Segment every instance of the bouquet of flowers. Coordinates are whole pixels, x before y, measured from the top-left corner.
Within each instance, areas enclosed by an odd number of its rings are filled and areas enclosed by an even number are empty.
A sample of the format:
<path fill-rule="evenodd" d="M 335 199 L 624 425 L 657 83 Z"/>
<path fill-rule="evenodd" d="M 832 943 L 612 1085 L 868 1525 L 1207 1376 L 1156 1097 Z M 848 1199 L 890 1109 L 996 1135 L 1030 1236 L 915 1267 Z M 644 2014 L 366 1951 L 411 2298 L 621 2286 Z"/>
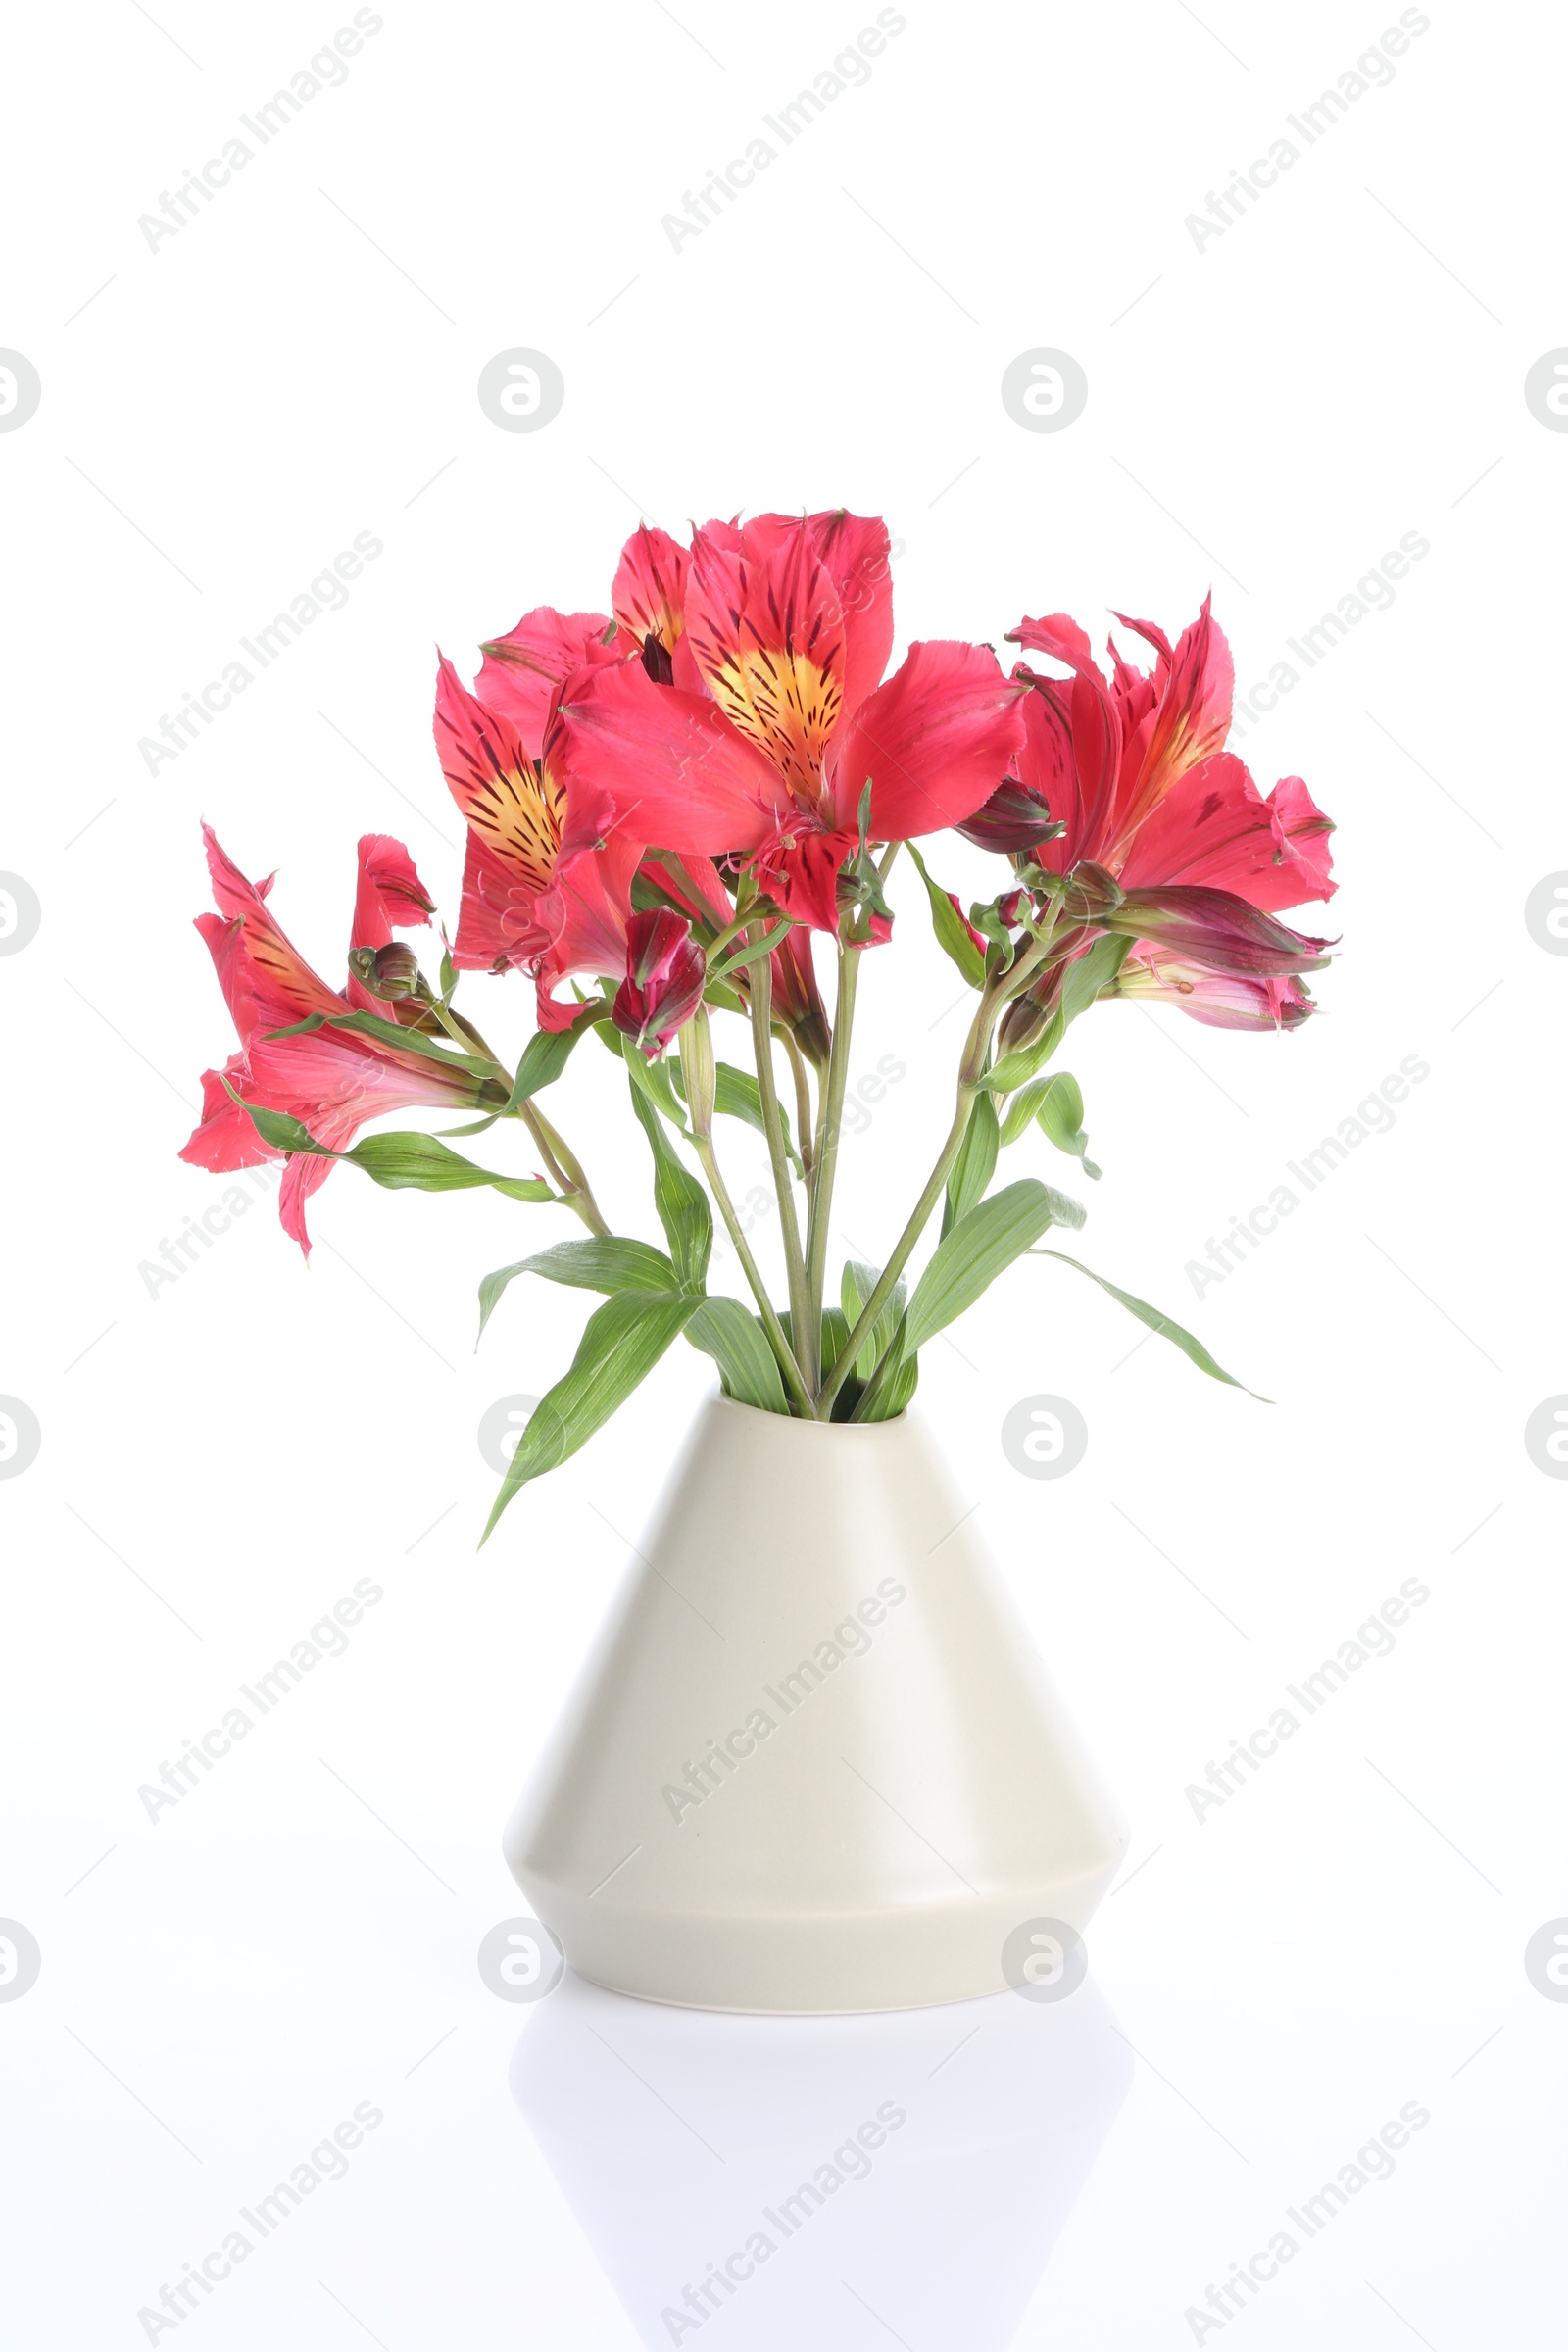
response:
<path fill-rule="evenodd" d="M 1229 751 L 1232 661 L 1207 605 L 1174 644 L 1153 623 L 1116 616 L 1153 655 L 1146 671 L 1110 644 L 1108 676 L 1067 615 L 1023 618 L 1007 637 L 1027 658 L 1005 672 L 988 644 L 917 641 L 887 676 L 894 630 L 885 525 L 839 511 L 701 526 L 688 546 L 645 526 L 623 548 L 607 613 L 536 609 L 488 645 L 472 690 L 440 660 L 433 725 L 442 771 L 468 829 L 457 927 L 431 976 L 400 934 L 430 925 L 436 907 L 400 841 L 365 835 L 342 987 L 318 978 L 271 915 L 269 880 L 251 884 L 205 829 L 217 911 L 197 918 L 240 1039 L 224 1068 L 204 1074 L 204 1115 L 181 1156 L 214 1171 L 283 1157 L 280 1219 L 307 1251 L 306 1205 L 340 1159 L 386 1187 L 438 1191 L 486 1186 L 519 1202 L 564 1205 L 585 1229 L 485 1276 L 479 1328 L 522 1274 L 602 1294 L 570 1366 L 527 1421 L 485 1534 L 519 1488 L 580 1448 L 681 1335 L 714 1359 L 725 1395 L 758 1410 L 838 1422 L 891 1419 L 914 1394 L 920 1349 L 1025 1251 L 1091 1271 L 1043 1238 L 1084 1224 L 1079 1203 L 1035 1175 L 995 1184 L 1003 1152 L 1037 1132 L 1093 1177 L 1079 1086 L 1054 1060 L 1071 1022 L 1103 998 L 1160 1000 L 1219 1027 L 1289 1030 L 1314 1010 L 1301 977 L 1325 963 L 1328 942 L 1288 928 L 1279 912 L 1332 895 L 1327 820 L 1294 775 L 1265 796 Z M 844 1263 L 830 1288 L 829 1234 L 861 958 L 892 940 L 889 871 L 906 846 L 940 944 L 975 996 L 947 1138 L 883 1264 Z M 609 1231 L 585 1170 L 540 1101 L 590 1030 L 617 1060 L 648 1148 L 662 1247 Z M 732 1117 L 765 1136 L 777 1192 L 787 1298 L 769 1297 L 720 1166 L 719 1123 Z M 515 1066 L 496 1054 L 455 996 L 466 971 L 531 980 L 537 1023 Z M 915 845 L 950 828 L 999 858 L 998 891 L 964 911 Z M 497 1174 L 450 1146 L 506 1121 L 526 1127 L 542 1167 L 530 1175 Z M 1214 1378 L 1229 1380 L 1198 1339 L 1095 1273 L 1102 1290 Z M 715 1208 L 729 1233 L 751 1302 L 707 1289 Z M 465 1116 L 441 1132 L 358 1132 L 374 1118 L 417 1106 Z M 834 1007 L 820 988 L 816 941 L 826 942 Z M 910 1261 L 936 1219 L 936 1242 L 915 1277 Z"/>

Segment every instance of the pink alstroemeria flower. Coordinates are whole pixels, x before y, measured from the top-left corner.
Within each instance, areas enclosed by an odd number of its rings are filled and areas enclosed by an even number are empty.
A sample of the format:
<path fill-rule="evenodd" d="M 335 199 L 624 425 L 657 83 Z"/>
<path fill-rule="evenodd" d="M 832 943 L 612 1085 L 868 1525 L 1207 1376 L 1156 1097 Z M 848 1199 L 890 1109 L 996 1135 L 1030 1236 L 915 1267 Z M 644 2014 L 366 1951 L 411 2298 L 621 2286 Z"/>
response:
<path fill-rule="evenodd" d="M 978 808 L 1022 744 L 1021 687 L 1005 678 L 988 648 L 954 642 L 915 643 L 894 675 L 883 678 L 894 636 L 887 533 L 883 522 L 839 512 L 797 517 L 766 514 L 742 526 L 714 520 L 695 531 L 683 591 L 671 542 L 648 533 L 627 552 L 645 593 L 627 599 L 628 625 L 662 614 L 644 638 L 644 660 L 577 675 L 560 699 L 573 768 L 595 782 L 613 805 L 618 822 L 643 841 L 711 856 L 743 855 L 769 895 L 796 920 L 837 934 L 839 869 L 856 847 L 861 793 L 871 785 L 868 838 L 883 844 L 943 829 Z"/>
<path fill-rule="evenodd" d="M 189 1163 L 220 1173 L 286 1156 L 278 1207 L 284 1228 L 309 1255 L 305 1203 L 332 1170 L 331 1159 L 305 1153 L 282 1155 L 264 1143 L 248 1113 L 233 1098 L 295 1117 L 329 1151 L 346 1150 L 361 1125 L 374 1116 L 418 1105 L 472 1106 L 482 1098 L 482 1080 L 369 1037 L 328 1028 L 287 1038 L 271 1035 L 318 1013 L 328 1020 L 365 1008 L 385 1016 L 389 1008 L 352 977 L 344 993 L 330 988 L 300 956 L 266 906 L 272 876 L 252 885 L 202 826 L 218 912 L 196 917 L 241 1043 L 220 1071 L 203 1072 L 203 1117 L 179 1155 Z M 426 922 L 430 904 L 404 846 L 387 836 L 368 835 L 359 844 L 359 879 L 350 953 L 389 946 L 393 928 Z"/>
<path fill-rule="evenodd" d="M 1287 776 L 1265 800 L 1242 760 L 1222 749 L 1231 723 L 1234 673 L 1229 649 L 1205 600 L 1199 618 L 1173 645 L 1153 623 L 1116 616 L 1156 650 L 1155 665 L 1146 674 L 1124 661 L 1112 643 L 1110 679 L 1095 663 L 1086 634 L 1065 614 L 1023 620 L 1009 636 L 1028 649 L 1046 653 L 1071 672 L 1066 680 L 1038 675 L 1020 663 L 1013 675 L 1028 683 L 1024 743 L 1009 777 L 962 831 L 983 846 L 1022 849 L 1031 806 L 1048 811 L 1063 830 L 1030 849 L 1040 866 L 1061 873 L 1085 863 L 1102 868 L 1159 919 L 1130 953 L 1148 977 L 1176 963 L 1258 978 L 1315 967 L 1327 943 L 1272 924 L 1265 935 L 1245 920 L 1250 909 L 1265 915 L 1332 896 L 1330 822 L 1316 808 L 1302 779 Z M 1192 987 L 1174 982 L 1167 994 L 1184 1009 L 1202 1018 Z"/>
<path fill-rule="evenodd" d="M 446 782 L 469 828 L 454 959 L 459 969 L 524 969 L 536 978 L 539 1024 L 555 1030 L 568 1024 L 576 1005 L 554 996 L 557 984 L 574 974 L 612 975 L 624 969 L 631 885 L 644 846 L 615 824 L 608 796 L 569 772 L 559 709 L 563 690 L 624 664 L 603 640 L 612 623 L 597 613 L 564 616 L 544 608 L 526 616 L 507 639 L 489 644 L 475 693 L 466 689 L 444 656 L 439 665 L 433 729 Z"/>
<path fill-rule="evenodd" d="M 1296 1028 L 1315 1011 L 1313 1001 L 1296 978 L 1287 974 L 1258 978 L 1208 970 L 1140 943 L 1126 960 L 1111 994 L 1123 998 L 1176 1002 L 1192 1017 L 1206 1025 L 1232 1029 L 1270 1030 Z"/>

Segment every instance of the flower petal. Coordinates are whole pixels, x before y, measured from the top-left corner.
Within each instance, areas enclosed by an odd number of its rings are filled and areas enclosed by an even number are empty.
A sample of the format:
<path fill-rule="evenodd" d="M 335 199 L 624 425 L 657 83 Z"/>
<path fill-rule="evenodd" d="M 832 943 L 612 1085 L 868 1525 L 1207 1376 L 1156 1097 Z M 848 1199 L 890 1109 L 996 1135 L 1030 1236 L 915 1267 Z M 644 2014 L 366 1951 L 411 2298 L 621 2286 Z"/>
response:
<path fill-rule="evenodd" d="M 434 905 L 417 874 L 406 846 L 391 836 L 368 833 L 358 842 L 358 882 L 351 947 L 380 948 L 389 944 L 393 929 L 428 925 Z"/>
<path fill-rule="evenodd" d="M 640 525 L 623 549 L 611 593 L 614 618 L 627 640 L 622 652 L 644 648 L 650 636 L 671 655 L 685 627 L 684 611 L 690 556 L 670 535 L 660 528 Z"/>
<path fill-rule="evenodd" d="M 548 771 L 541 776 L 514 720 L 492 709 L 463 687 L 451 662 L 440 659 L 434 718 L 435 738 L 448 787 L 465 818 L 511 880 L 536 895 L 549 884 L 560 847 L 564 813 L 565 790 Z"/>
<path fill-rule="evenodd" d="M 843 709 L 847 646 L 844 614 L 830 575 L 819 559 L 808 521 L 766 515 L 740 529 L 712 522 L 695 533 L 686 608 L 687 631 L 694 660 L 720 711 L 772 761 L 801 805 L 813 807 L 819 796 L 824 756 Z"/>
<path fill-rule="evenodd" d="M 706 698 L 655 683 L 636 662 L 579 677 L 563 698 L 560 713 L 566 764 L 572 776 L 610 796 L 623 825 L 659 847 L 712 854 L 752 848 L 773 831 L 782 816 L 796 811 L 775 766 Z"/>
<path fill-rule="evenodd" d="M 1265 911 L 1277 911 L 1331 895 L 1335 886 L 1329 878 L 1328 823 L 1314 808 L 1301 779 L 1287 779 L 1266 802 L 1240 758 L 1223 752 L 1201 761 L 1177 782 L 1135 834 L 1119 878 L 1129 890 L 1172 884 L 1199 884 L 1233 893 Z M 1292 837 L 1285 816 L 1296 815 L 1308 856 Z"/>
<path fill-rule="evenodd" d="M 215 898 L 223 915 L 242 924 L 242 937 L 221 944 L 212 916 L 199 917 L 197 924 L 207 942 L 243 1041 L 246 1035 L 236 1004 L 241 1002 L 253 1004 L 255 1025 L 285 1026 L 314 1012 L 343 1011 L 346 1002 L 308 965 L 272 916 L 265 902 L 271 878 L 256 886 L 247 881 L 220 848 L 210 825 L 202 825 Z"/>
<path fill-rule="evenodd" d="M 508 719 L 518 732 L 531 760 L 540 756 L 553 694 L 580 666 L 618 664 L 634 648 L 605 636 L 612 626 L 609 616 L 595 612 L 563 613 L 543 606 L 527 613 L 508 635 L 483 645 L 485 659 L 475 683 L 477 695 L 487 708 Z"/>
<path fill-rule="evenodd" d="M 843 510 L 812 514 L 808 519 L 817 553 L 834 586 L 843 614 L 846 646 L 843 700 L 845 710 L 853 711 L 882 681 L 892 650 L 894 623 L 888 530 L 883 519 L 857 516 Z"/>
<path fill-rule="evenodd" d="M 832 742 L 828 774 L 830 822 L 842 829 L 857 826 L 859 798 L 868 779 L 872 788 L 869 835 L 879 841 L 901 840 L 948 827 L 972 813 L 991 794 L 1022 746 L 1024 723 L 1019 707 L 1024 688 L 1004 676 L 990 649 L 950 640 L 913 643 L 902 666 L 854 711 Z"/>

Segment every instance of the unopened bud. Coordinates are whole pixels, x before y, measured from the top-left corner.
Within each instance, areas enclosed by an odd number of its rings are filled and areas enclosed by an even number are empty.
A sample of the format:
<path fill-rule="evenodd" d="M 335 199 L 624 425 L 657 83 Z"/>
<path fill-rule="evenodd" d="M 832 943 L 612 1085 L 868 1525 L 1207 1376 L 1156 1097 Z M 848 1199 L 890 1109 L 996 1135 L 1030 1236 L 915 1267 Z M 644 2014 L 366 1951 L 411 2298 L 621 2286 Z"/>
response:
<path fill-rule="evenodd" d="M 420 977 L 417 959 L 414 951 L 404 943 L 395 942 L 375 951 L 370 971 L 365 975 L 366 984 L 372 994 L 384 1000 L 396 1000 L 410 997 L 417 992 Z"/>
<path fill-rule="evenodd" d="M 680 1033 L 679 1046 L 682 1077 L 693 1135 L 705 1141 L 710 1137 L 716 1092 L 716 1066 L 707 1009 L 700 1004 Z"/>

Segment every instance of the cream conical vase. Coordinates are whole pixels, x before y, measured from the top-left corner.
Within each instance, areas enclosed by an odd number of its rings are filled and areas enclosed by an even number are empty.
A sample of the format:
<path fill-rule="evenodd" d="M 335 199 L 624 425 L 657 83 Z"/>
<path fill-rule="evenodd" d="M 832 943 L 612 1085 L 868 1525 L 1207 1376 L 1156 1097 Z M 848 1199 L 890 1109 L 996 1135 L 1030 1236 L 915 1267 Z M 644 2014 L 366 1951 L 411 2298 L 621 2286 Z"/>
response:
<path fill-rule="evenodd" d="M 974 1531 L 972 1498 L 959 1494 L 920 1420 L 827 1426 L 760 1412 L 717 1396 L 709 1401 L 503 1842 L 513 1874 L 579 1975 L 613 1990 L 696 2008 L 766 2013 L 881 2011 L 970 1999 L 1020 1984 L 1019 1950 L 1061 1951 L 1060 1925 L 1081 1934 L 1125 1853 L 1128 1833 Z M 1047 1964 L 1028 1961 L 1021 1978 L 1037 1985 Z"/>

